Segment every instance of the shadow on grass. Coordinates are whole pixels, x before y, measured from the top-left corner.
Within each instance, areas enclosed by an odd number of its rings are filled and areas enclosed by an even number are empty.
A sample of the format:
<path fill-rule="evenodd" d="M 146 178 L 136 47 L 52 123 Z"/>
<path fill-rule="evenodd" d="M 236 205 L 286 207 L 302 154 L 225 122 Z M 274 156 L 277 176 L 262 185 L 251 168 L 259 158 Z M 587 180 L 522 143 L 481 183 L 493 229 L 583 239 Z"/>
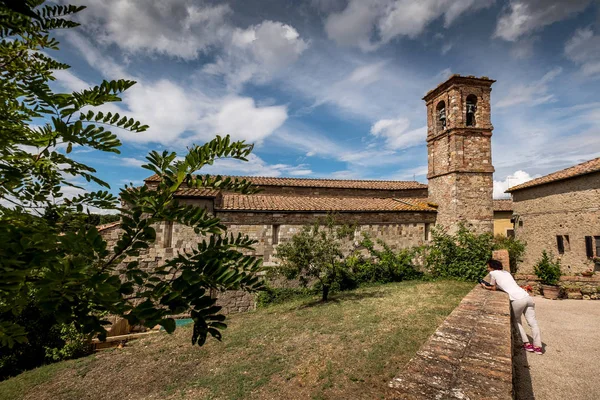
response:
<path fill-rule="evenodd" d="M 303 304 L 298 307 L 298 309 L 303 309 L 307 308 L 324 306 L 332 304 L 336 304 L 341 302 L 358 301 L 367 298 L 379 298 L 386 297 L 386 293 L 379 291 L 369 291 L 360 293 L 352 292 L 341 292 L 329 297 L 328 301 L 324 302 L 320 299 L 311 301 Z"/>

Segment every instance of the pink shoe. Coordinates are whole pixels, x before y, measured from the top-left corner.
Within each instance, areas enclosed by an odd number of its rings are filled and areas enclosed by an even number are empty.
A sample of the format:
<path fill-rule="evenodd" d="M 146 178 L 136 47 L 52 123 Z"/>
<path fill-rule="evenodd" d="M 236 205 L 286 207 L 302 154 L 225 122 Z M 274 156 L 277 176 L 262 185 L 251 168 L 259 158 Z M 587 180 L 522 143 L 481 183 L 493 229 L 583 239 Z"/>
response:
<path fill-rule="evenodd" d="M 533 347 L 533 350 L 535 353 L 536 354 L 542 355 L 543 353 L 543 351 L 541 347 Z"/>
<path fill-rule="evenodd" d="M 530 343 L 525 343 L 523 346 L 524 349 L 529 352 L 534 352 L 534 346 Z"/>

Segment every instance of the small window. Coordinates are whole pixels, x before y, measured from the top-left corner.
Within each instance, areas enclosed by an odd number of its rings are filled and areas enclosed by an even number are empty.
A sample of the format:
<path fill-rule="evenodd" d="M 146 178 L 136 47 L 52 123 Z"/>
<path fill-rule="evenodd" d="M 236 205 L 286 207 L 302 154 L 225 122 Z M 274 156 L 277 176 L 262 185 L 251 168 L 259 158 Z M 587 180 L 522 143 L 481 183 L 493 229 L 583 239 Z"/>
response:
<path fill-rule="evenodd" d="M 594 257 L 593 238 L 590 236 L 586 236 L 585 239 L 586 251 L 586 255 L 588 258 L 592 258 Z"/>
<path fill-rule="evenodd" d="M 468 95 L 466 101 L 466 126 L 476 126 L 476 119 L 477 101 L 477 97 L 474 95 Z"/>
<path fill-rule="evenodd" d="M 425 223 L 424 232 L 424 239 L 425 241 L 429 241 L 430 235 L 430 223 Z"/>
<path fill-rule="evenodd" d="M 519 220 L 518 225 L 520 226 L 518 227 L 523 227 L 523 220 Z"/>
<path fill-rule="evenodd" d="M 165 221 L 164 232 L 164 247 L 167 248 L 173 247 L 172 246 L 173 224 L 173 222 L 171 221 L 167 221 L 166 223 Z"/>
<path fill-rule="evenodd" d="M 600 236 L 596 236 L 594 237 L 595 243 L 595 256 L 600 257 Z"/>
<path fill-rule="evenodd" d="M 506 236 L 509 238 L 514 238 L 515 236 L 515 234 L 514 229 L 507 229 L 506 232 Z"/>
<path fill-rule="evenodd" d="M 558 235 L 556 236 L 557 242 L 557 246 L 559 255 L 560 254 L 564 254 L 565 249 L 564 248 L 564 242 L 563 237 L 562 235 Z"/>
<path fill-rule="evenodd" d="M 273 245 L 277 245 L 279 242 L 279 231 L 280 225 L 272 225 L 272 243 Z"/>

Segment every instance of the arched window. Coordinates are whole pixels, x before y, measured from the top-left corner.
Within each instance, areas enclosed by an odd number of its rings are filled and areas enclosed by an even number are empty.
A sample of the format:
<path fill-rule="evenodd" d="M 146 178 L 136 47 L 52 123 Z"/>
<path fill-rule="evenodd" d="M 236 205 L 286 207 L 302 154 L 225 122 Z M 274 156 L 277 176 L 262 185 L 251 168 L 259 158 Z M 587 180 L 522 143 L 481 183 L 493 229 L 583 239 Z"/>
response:
<path fill-rule="evenodd" d="M 439 132 L 445 129 L 446 129 L 447 121 L 445 102 L 441 101 L 437 104 L 436 108 L 436 112 L 435 116 L 437 132 Z"/>
<path fill-rule="evenodd" d="M 477 98 L 476 96 L 471 94 L 471 95 L 467 96 L 466 103 L 466 126 L 476 126 L 476 118 L 477 102 Z"/>

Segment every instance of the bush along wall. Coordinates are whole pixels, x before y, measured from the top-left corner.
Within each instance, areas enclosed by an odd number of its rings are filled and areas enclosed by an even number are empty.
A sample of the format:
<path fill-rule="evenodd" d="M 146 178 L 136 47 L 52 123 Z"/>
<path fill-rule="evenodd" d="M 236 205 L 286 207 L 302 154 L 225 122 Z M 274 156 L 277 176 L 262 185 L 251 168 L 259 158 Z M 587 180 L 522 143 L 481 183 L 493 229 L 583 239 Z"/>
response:
<path fill-rule="evenodd" d="M 481 234 L 476 234 L 463 225 L 460 225 L 456 234 L 452 235 L 442 228 L 434 228 L 432 231 L 432 242 L 426 250 L 425 262 L 427 270 L 431 273 L 433 277 L 446 278 L 450 278 L 467 281 L 474 281 L 485 276 L 487 272 L 486 261 L 491 258 L 493 246 L 493 236 L 487 233 Z"/>

